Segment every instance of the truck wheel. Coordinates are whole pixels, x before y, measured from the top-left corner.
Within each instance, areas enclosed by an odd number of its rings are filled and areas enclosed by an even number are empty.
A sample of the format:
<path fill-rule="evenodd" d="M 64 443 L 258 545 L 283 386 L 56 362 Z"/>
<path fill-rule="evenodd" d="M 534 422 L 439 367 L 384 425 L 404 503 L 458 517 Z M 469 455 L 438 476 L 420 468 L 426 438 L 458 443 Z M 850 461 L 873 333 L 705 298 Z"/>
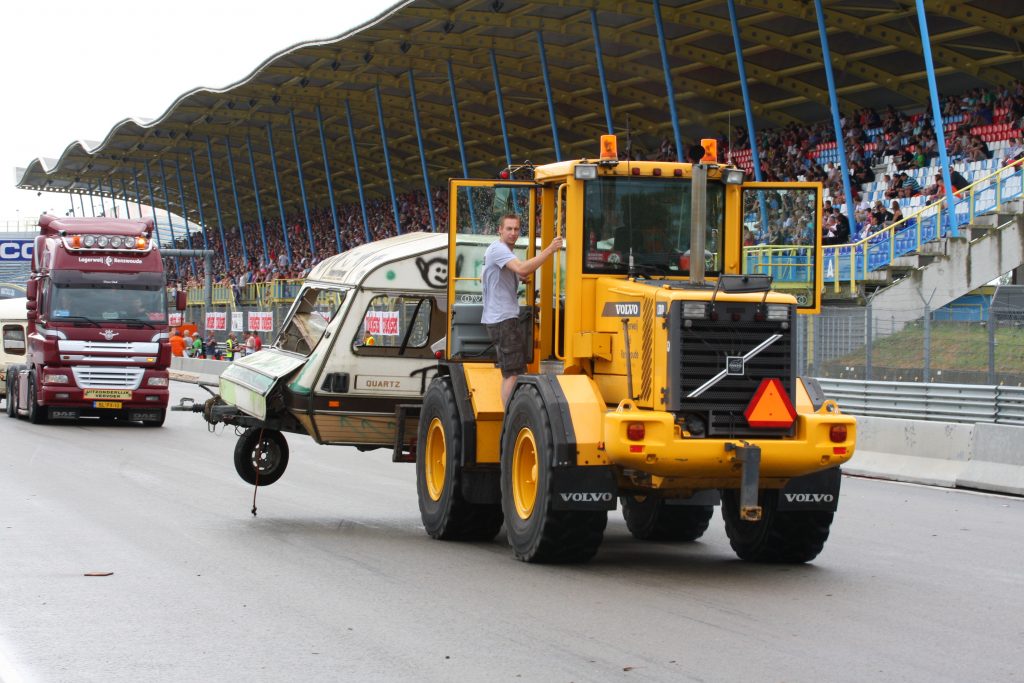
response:
<path fill-rule="evenodd" d="M 607 511 L 569 511 L 552 509 L 554 498 L 551 490 L 554 446 L 553 432 L 545 404 L 537 389 L 526 384 L 516 390 L 507 409 L 501 444 L 501 472 L 502 506 L 505 514 L 507 535 L 515 557 L 523 561 L 543 563 L 567 563 L 587 561 L 595 555 L 601 543 L 607 522 Z"/>
<path fill-rule="evenodd" d="M 37 401 L 37 392 L 35 380 L 33 374 L 29 374 L 27 378 L 28 383 L 27 392 L 27 416 L 29 421 L 34 424 L 42 424 L 46 422 L 46 414 L 47 408 L 38 406 Z"/>
<path fill-rule="evenodd" d="M 166 417 L 166 409 L 162 409 L 158 414 L 157 418 L 149 420 L 143 420 L 142 424 L 147 427 L 160 427 L 164 424 Z"/>
<path fill-rule="evenodd" d="M 17 392 L 16 375 L 12 378 L 12 371 L 9 370 L 7 375 L 6 384 L 6 413 L 9 418 L 17 418 Z"/>
<path fill-rule="evenodd" d="M 237 473 L 247 484 L 263 486 L 275 483 L 283 474 L 289 461 L 289 449 L 284 436 L 277 430 L 261 428 L 248 428 L 238 439 L 234 452 L 234 462 Z"/>
<path fill-rule="evenodd" d="M 739 490 L 731 489 L 722 491 L 722 513 L 731 547 L 741 559 L 759 562 L 790 563 L 803 563 L 814 559 L 821 551 L 828 536 L 834 513 L 825 511 L 778 511 L 779 490 L 761 490 L 759 498 L 762 509 L 762 519 L 756 522 L 742 521 L 739 516 Z"/>
<path fill-rule="evenodd" d="M 623 496 L 621 500 L 623 515 L 629 530 L 634 537 L 641 540 L 680 542 L 689 542 L 700 538 L 707 529 L 713 513 L 713 506 L 700 506 L 668 505 L 665 500 L 654 496 Z"/>
<path fill-rule="evenodd" d="M 501 506 L 496 504 L 475 504 L 465 501 L 459 488 L 460 475 L 459 460 L 462 449 L 460 421 L 450 381 L 446 379 L 436 379 L 429 385 L 421 408 L 417 438 L 416 478 L 418 499 L 422 522 L 428 534 L 433 538 L 447 540 L 487 541 L 493 539 L 500 529 L 503 521 Z"/>

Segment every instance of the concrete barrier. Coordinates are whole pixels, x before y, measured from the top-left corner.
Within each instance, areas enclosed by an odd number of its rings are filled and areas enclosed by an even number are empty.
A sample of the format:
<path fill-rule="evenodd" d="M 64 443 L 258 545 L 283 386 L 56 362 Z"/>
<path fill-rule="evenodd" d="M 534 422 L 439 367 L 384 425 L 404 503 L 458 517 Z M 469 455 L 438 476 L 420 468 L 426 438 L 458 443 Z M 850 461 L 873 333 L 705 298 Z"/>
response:
<path fill-rule="evenodd" d="M 221 373 L 230 365 L 230 361 L 221 361 L 210 359 L 197 359 L 185 357 L 173 357 L 169 374 L 173 380 L 195 383 L 203 382 L 216 384 Z"/>
<path fill-rule="evenodd" d="M 1024 495 L 1024 449 L 1020 445 L 1024 440 L 1024 428 L 986 423 L 966 424 L 857 416 L 857 446 L 853 459 L 842 469 L 851 474 L 949 487 L 957 487 Z"/>

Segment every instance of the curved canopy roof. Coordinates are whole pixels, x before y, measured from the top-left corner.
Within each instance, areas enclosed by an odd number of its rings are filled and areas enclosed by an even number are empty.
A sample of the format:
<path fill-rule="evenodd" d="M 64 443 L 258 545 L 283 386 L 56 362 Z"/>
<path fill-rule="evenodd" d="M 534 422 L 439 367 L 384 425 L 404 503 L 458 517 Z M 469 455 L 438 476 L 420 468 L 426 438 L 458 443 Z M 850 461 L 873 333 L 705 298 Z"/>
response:
<path fill-rule="evenodd" d="M 20 175 L 19 188 L 135 196 L 137 182 L 143 204 L 149 203 L 147 186 L 152 184 L 156 205 L 195 218 L 200 201 L 207 220 L 215 213 L 212 168 L 223 217 L 233 223 L 232 173 L 245 221 L 256 218 L 254 178 L 265 213 L 276 215 L 275 166 L 287 212 L 301 210 L 297 156 L 310 206 L 329 206 L 325 148 L 336 202 L 357 202 L 355 164 L 346 115 L 350 110 L 359 164 L 368 199 L 388 193 L 383 125 L 397 192 L 424 189 L 416 129 L 418 113 L 430 182 L 436 189 L 447 177 L 463 175 L 449 76 L 450 66 L 470 176 L 491 176 L 506 163 L 498 101 L 503 103 L 513 162 L 556 160 L 540 47 L 543 42 L 563 159 L 595 154 L 607 121 L 599 71 L 604 70 L 612 124 L 621 139 L 629 126 L 634 142 L 649 149 L 673 135 L 653 1 L 647 0 L 412 0 L 400 3 L 372 21 L 336 37 L 297 45 L 269 58 L 242 81 L 221 90 L 198 89 L 180 96 L 156 121 L 123 120 L 100 143 L 71 143 L 58 160 L 35 159 Z M 914 0 L 825 0 L 825 20 L 842 112 L 866 106 L 926 107 L 929 97 Z M 806 0 L 735 0 L 752 108 L 758 129 L 828 119 L 829 102 L 814 4 Z M 746 124 L 727 0 L 661 0 L 660 8 L 683 143 Z M 970 88 L 1008 85 L 1023 77 L 1024 8 L 1018 0 L 925 0 L 940 92 L 957 93 Z M 596 57 L 593 16 L 599 28 L 601 64 Z"/>

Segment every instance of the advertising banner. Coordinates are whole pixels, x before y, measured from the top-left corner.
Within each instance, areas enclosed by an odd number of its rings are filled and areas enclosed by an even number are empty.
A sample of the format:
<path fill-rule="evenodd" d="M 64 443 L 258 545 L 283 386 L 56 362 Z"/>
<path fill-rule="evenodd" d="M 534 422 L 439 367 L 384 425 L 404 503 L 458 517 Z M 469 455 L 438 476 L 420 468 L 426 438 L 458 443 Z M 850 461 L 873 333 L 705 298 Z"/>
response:
<path fill-rule="evenodd" d="M 236 332 L 244 332 L 244 312 L 240 311 L 233 311 L 232 316 L 231 331 Z"/>
<path fill-rule="evenodd" d="M 368 311 L 364 319 L 364 332 L 369 335 L 386 336 L 398 336 L 399 332 L 399 315 L 398 311 Z"/>
<path fill-rule="evenodd" d="M 273 329 L 273 312 L 248 312 L 248 330 L 259 332 L 271 332 Z"/>
<path fill-rule="evenodd" d="M 205 330 L 210 331 L 222 331 L 226 330 L 226 316 L 225 312 L 206 312 Z"/>
<path fill-rule="evenodd" d="M 168 312 L 168 323 L 170 327 L 176 327 L 181 325 L 183 321 L 183 313 L 179 311 L 177 312 Z"/>

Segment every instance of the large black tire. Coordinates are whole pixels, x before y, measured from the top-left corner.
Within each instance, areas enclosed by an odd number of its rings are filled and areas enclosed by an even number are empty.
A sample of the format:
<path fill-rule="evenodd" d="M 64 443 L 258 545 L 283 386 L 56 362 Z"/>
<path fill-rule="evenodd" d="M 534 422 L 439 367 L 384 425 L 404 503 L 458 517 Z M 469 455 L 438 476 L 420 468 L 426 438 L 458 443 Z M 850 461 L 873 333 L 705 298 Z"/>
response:
<path fill-rule="evenodd" d="M 463 497 L 460 488 L 460 461 L 462 450 L 462 432 L 455 398 L 449 378 L 440 377 L 433 380 L 426 391 L 420 413 L 417 438 L 416 475 L 417 493 L 422 522 L 428 535 L 436 539 L 470 541 L 490 541 L 498 534 L 503 521 L 501 506 L 497 504 L 476 504 L 467 502 Z"/>
<path fill-rule="evenodd" d="M 571 563 L 588 561 L 595 555 L 602 541 L 607 519 L 607 511 L 569 511 L 553 509 L 552 477 L 554 442 L 550 418 L 542 398 L 534 386 L 524 385 L 515 391 L 507 409 L 501 444 L 501 475 L 502 505 L 505 515 L 507 536 L 515 557 L 521 561 L 541 563 Z"/>
<path fill-rule="evenodd" d="M 762 506 L 762 519 L 756 522 L 742 521 L 739 516 L 739 490 L 732 489 L 722 491 L 722 513 L 731 547 L 742 560 L 776 563 L 803 563 L 813 560 L 821 551 L 828 536 L 834 513 L 827 511 L 781 511 L 777 509 L 779 497 L 779 490 L 761 490 L 758 503 Z"/>
<path fill-rule="evenodd" d="M 278 430 L 259 428 L 249 428 L 238 439 L 234 452 L 234 462 L 237 473 L 247 484 L 262 486 L 273 484 L 282 476 L 288 464 L 289 450 L 286 440 Z"/>
<path fill-rule="evenodd" d="M 147 427 L 160 427 L 164 424 L 166 417 L 166 409 L 161 409 L 158 414 L 158 417 L 155 419 L 147 420 L 143 420 L 142 424 Z"/>
<path fill-rule="evenodd" d="M 30 373 L 27 378 L 28 383 L 27 392 L 27 416 L 29 421 L 34 424 L 42 424 L 46 422 L 47 412 L 47 408 L 38 406 L 37 401 L 37 392 L 34 374 Z"/>
<path fill-rule="evenodd" d="M 713 513 L 713 506 L 700 506 L 670 505 L 663 499 L 653 496 L 622 496 L 621 500 L 623 516 L 630 532 L 637 539 L 651 541 L 680 542 L 691 542 L 701 537 L 707 529 Z"/>
<path fill-rule="evenodd" d="M 17 372 L 9 369 L 6 378 L 6 385 L 5 389 L 6 393 L 6 413 L 9 418 L 17 418 Z"/>

